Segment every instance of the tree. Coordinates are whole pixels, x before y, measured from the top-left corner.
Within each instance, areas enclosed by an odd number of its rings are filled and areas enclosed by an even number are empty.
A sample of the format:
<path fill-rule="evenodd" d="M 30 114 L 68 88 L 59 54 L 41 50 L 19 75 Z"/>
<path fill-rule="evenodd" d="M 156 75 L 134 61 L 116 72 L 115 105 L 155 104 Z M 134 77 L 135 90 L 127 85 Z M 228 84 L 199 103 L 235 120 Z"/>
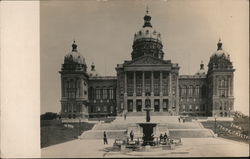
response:
<path fill-rule="evenodd" d="M 41 115 L 40 118 L 42 120 L 51 120 L 56 119 L 59 115 L 56 113 L 50 112 L 46 112 L 46 113 Z"/>

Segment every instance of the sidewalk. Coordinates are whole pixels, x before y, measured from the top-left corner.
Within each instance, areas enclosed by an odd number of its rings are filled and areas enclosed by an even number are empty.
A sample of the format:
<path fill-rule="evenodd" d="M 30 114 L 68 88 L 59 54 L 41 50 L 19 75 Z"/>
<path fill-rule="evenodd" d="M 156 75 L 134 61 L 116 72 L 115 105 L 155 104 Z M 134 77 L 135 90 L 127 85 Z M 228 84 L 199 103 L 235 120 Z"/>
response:
<path fill-rule="evenodd" d="M 103 145 L 103 139 L 97 140 L 80 140 L 80 139 L 52 146 L 42 149 L 42 157 L 68 158 L 89 157 L 87 158 L 119 157 L 153 157 L 151 156 L 160 157 L 241 157 L 245 157 L 249 155 L 249 145 L 242 143 L 225 139 L 217 138 L 182 138 L 183 145 L 177 147 L 173 150 L 163 150 L 159 149 L 149 152 L 138 152 L 134 151 L 128 152 L 107 152 L 104 148 L 109 148 L 113 146 L 114 140 L 108 140 L 109 144 L 107 145 Z"/>

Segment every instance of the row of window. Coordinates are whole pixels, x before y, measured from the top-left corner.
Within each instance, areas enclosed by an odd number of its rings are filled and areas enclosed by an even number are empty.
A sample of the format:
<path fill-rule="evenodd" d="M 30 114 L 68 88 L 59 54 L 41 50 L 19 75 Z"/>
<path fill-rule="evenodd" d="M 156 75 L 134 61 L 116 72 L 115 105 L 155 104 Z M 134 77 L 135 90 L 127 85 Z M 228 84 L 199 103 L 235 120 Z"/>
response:
<path fill-rule="evenodd" d="M 179 111 L 183 111 L 183 112 L 187 111 L 191 111 L 189 112 L 194 111 L 205 111 L 205 106 L 207 105 L 203 104 L 201 105 L 188 105 L 190 106 L 182 105 L 179 109 Z"/>
<path fill-rule="evenodd" d="M 189 86 L 183 86 L 179 88 L 179 95 L 182 96 L 197 96 L 206 97 L 206 86 L 203 85 L 202 87 L 198 85 L 197 86 L 193 86 L 191 85 Z"/>
<path fill-rule="evenodd" d="M 66 113 L 67 112 L 82 112 L 82 106 L 80 105 L 76 105 L 72 103 L 70 104 L 66 104 L 62 105 L 62 111 Z"/>
<path fill-rule="evenodd" d="M 155 112 L 159 112 L 160 110 L 160 100 L 158 99 L 154 99 L 153 104 L 153 106 L 151 106 L 151 100 L 149 99 L 145 99 L 145 107 L 151 107 L 153 108 Z M 141 99 L 137 99 L 136 102 L 135 109 L 137 112 L 141 112 L 142 110 L 142 101 Z M 129 112 L 133 112 L 134 107 L 133 104 L 133 100 L 127 100 L 127 111 Z M 168 111 L 169 107 L 169 103 L 168 99 L 163 99 L 163 111 Z"/>
<path fill-rule="evenodd" d="M 104 87 L 98 88 L 100 87 L 92 88 L 94 87 L 90 87 L 89 92 L 89 98 L 90 100 L 97 99 L 95 100 L 106 99 L 115 99 L 115 89 L 112 87 L 108 88 Z"/>
<path fill-rule="evenodd" d="M 110 113 L 114 113 L 115 109 L 114 111 L 114 106 L 113 105 L 107 106 L 108 105 L 104 105 L 102 106 L 98 105 L 96 106 L 91 106 L 90 108 L 90 112 L 93 113 L 99 113 L 97 112 L 101 113 L 99 112 Z"/>
<path fill-rule="evenodd" d="M 87 94 L 87 85 L 85 81 L 79 80 L 75 80 L 71 79 L 70 81 L 62 81 L 62 97 L 73 98 L 79 97 L 83 97 L 83 95 L 86 96 Z"/>

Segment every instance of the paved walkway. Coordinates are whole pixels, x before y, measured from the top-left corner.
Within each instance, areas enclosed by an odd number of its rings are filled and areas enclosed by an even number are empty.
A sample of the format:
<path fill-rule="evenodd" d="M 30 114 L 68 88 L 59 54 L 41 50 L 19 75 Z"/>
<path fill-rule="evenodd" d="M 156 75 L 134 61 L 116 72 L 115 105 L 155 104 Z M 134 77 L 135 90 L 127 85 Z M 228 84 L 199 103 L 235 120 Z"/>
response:
<path fill-rule="evenodd" d="M 183 145 L 177 147 L 173 150 L 169 150 L 155 149 L 148 152 L 138 152 L 134 151 L 120 152 L 113 152 L 108 150 L 112 147 L 114 140 L 109 140 L 109 145 L 103 145 L 103 140 L 86 140 L 88 139 L 81 140 L 79 139 L 64 143 L 48 147 L 42 149 L 42 157 L 67 158 L 75 158 L 86 157 L 90 158 L 94 157 L 96 158 L 109 157 L 153 157 L 151 156 L 160 157 L 243 157 L 247 157 L 249 154 L 249 145 L 247 144 L 221 138 L 182 138 Z"/>

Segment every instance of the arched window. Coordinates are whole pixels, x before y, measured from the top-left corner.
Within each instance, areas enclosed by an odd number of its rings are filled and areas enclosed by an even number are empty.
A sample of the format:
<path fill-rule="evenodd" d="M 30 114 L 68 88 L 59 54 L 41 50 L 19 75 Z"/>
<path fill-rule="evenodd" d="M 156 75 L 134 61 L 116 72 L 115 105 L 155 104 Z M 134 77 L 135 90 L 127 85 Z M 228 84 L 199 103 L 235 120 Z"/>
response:
<path fill-rule="evenodd" d="M 199 111 L 199 106 L 196 106 L 195 109 L 195 111 Z"/>
<path fill-rule="evenodd" d="M 103 87 L 103 99 L 107 99 L 107 91 L 106 87 Z"/>
<path fill-rule="evenodd" d="M 109 91 L 110 90 L 109 92 L 111 94 L 109 95 L 110 99 L 114 99 L 113 87 L 110 87 Z"/>
<path fill-rule="evenodd" d="M 184 113 L 186 109 L 185 105 L 182 105 L 182 110 Z"/>
<path fill-rule="evenodd" d="M 196 94 L 195 92 L 196 96 L 199 96 L 200 92 L 199 89 L 200 91 L 200 86 L 198 85 L 197 84 L 195 89 L 196 91 L 195 90 Z"/>
<path fill-rule="evenodd" d="M 96 99 L 100 99 L 100 88 L 98 87 L 96 87 Z"/>
<path fill-rule="evenodd" d="M 187 86 L 183 86 L 183 90 L 182 93 L 183 91 L 183 96 L 187 96 Z"/>
<path fill-rule="evenodd" d="M 189 111 L 192 111 L 192 105 L 189 105 Z"/>
<path fill-rule="evenodd" d="M 191 84 L 189 87 L 189 96 L 193 96 L 193 86 Z"/>

